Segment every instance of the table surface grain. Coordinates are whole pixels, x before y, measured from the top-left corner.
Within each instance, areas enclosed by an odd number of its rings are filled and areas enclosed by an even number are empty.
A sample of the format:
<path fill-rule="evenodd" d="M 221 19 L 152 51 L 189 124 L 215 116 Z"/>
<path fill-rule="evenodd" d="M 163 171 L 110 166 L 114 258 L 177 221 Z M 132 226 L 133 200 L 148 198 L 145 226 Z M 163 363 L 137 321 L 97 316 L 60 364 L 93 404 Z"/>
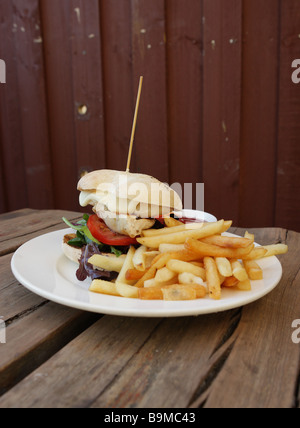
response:
<path fill-rule="evenodd" d="M 279 285 L 272 293 L 260 300 L 244 307 L 221 313 L 195 317 L 163 319 L 130 318 L 93 314 L 62 306 L 46 300 L 28 291 L 16 281 L 11 271 L 10 264 L 13 253 L 22 244 L 39 235 L 64 228 L 61 218 L 66 215 L 70 220 L 80 218 L 80 213 L 60 211 L 42 211 L 26 209 L 0 216 L 0 315 L 6 326 L 6 343 L 0 344 L 0 408 L 50 408 L 56 407 L 145 408 L 299 408 L 299 367 L 300 347 L 292 339 L 292 335 L 300 337 L 292 326 L 294 320 L 300 319 L 300 233 L 276 228 L 252 229 L 259 244 L 284 243 L 289 244 L 289 254 L 279 257 L 283 267 L 283 277 Z M 243 234 L 246 229 L 232 228 L 231 233 Z"/>

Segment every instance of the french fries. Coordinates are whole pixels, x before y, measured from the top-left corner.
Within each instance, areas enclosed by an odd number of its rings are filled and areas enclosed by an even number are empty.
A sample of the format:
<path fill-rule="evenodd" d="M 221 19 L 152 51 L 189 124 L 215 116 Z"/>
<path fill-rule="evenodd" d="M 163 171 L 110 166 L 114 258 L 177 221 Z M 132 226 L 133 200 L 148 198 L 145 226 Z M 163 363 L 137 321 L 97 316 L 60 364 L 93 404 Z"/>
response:
<path fill-rule="evenodd" d="M 258 281 L 263 279 L 263 270 L 256 261 L 264 258 L 287 253 L 288 247 L 283 244 L 260 246 L 254 245 L 255 236 L 247 231 L 244 237 L 234 237 L 222 235 L 231 227 L 232 222 L 222 220 L 212 223 L 185 225 L 171 218 L 165 218 L 166 227 L 162 229 L 144 231 L 142 237 L 137 240 L 142 245 L 138 248 L 130 247 L 128 254 L 119 258 L 95 255 L 88 261 L 98 268 L 115 271 L 119 273 L 115 283 L 99 280 L 93 280 L 90 291 L 103 294 L 146 300 L 186 301 L 207 298 L 218 300 L 222 299 L 222 289 L 246 291 L 252 291 L 252 281 Z"/>

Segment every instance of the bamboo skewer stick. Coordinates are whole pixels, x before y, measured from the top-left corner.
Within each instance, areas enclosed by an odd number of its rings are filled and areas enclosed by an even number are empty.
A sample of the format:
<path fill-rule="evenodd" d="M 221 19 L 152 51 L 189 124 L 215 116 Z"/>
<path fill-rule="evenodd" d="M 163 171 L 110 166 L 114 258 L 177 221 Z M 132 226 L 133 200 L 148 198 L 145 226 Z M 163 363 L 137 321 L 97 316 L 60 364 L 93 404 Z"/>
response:
<path fill-rule="evenodd" d="M 143 76 L 141 76 L 140 79 L 138 92 L 136 106 L 135 111 L 133 124 L 131 136 L 129 151 L 128 157 L 127 164 L 126 172 L 129 173 L 130 171 L 130 167 L 132 154 L 134 139 L 137 121 L 139 107 L 142 89 L 143 81 Z"/>

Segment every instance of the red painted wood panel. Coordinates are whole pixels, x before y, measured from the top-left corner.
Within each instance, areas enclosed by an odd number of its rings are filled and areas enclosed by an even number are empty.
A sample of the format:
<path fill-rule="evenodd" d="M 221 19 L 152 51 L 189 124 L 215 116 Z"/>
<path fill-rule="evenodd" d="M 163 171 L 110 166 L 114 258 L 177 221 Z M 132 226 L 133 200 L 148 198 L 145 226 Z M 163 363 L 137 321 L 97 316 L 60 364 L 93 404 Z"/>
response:
<path fill-rule="evenodd" d="M 280 34 L 280 0 L 245 0 L 243 12 L 243 86 L 241 113 L 241 123 L 242 127 L 241 138 L 240 164 L 241 168 L 240 175 L 240 191 L 239 195 L 240 205 L 239 225 L 247 227 L 262 227 L 274 224 L 275 212 L 276 165 L 277 157 L 276 148 L 277 144 L 278 118 L 278 81 L 279 75 L 278 71 L 279 51 L 278 46 Z"/>
<path fill-rule="evenodd" d="M 203 57 L 202 21 L 203 17 L 202 3 L 197 0 L 190 0 L 188 9 L 185 3 L 180 0 L 175 0 L 168 3 L 166 20 L 167 24 L 167 53 L 168 75 L 168 140 L 170 169 L 170 184 L 179 183 L 183 187 L 185 183 L 194 183 L 191 187 L 193 199 L 190 203 L 186 201 L 190 208 L 196 208 L 196 183 L 202 183 L 203 178 L 202 163 L 202 104 L 203 98 L 202 81 L 203 75 L 202 71 Z M 197 195 L 200 202 L 203 195 Z"/>
<path fill-rule="evenodd" d="M 132 0 L 132 54 L 133 76 L 133 86 L 136 96 L 138 88 L 139 76 L 144 76 L 143 91 L 141 99 L 138 123 L 136 132 L 135 151 L 137 171 L 152 175 L 163 181 L 169 181 L 168 143 L 167 122 L 167 93 L 166 76 L 167 72 L 166 59 L 166 49 L 165 2 L 160 0 Z"/>
<path fill-rule="evenodd" d="M 133 82 L 132 69 L 132 46 L 131 13 L 130 0 L 112 0 L 108 2 L 100 2 L 101 10 L 100 18 L 103 56 L 103 69 L 105 116 L 105 134 L 106 156 L 107 168 L 117 170 L 126 170 L 128 151 L 135 105 L 135 95 L 134 90 L 136 90 L 137 80 Z M 134 150 L 131 165 L 131 170 L 136 171 L 135 152 Z"/>
<path fill-rule="evenodd" d="M 78 208 L 78 196 L 76 185 L 82 171 L 104 168 L 106 164 L 105 159 L 105 143 L 103 101 L 102 78 L 101 43 L 99 20 L 99 3 L 95 0 L 84 1 L 75 0 L 64 2 L 55 0 L 42 3 L 45 44 L 45 60 L 47 68 L 47 73 L 50 133 L 51 139 L 54 176 L 55 202 L 57 207 L 69 207 L 73 209 Z"/>
<path fill-rule="evenodd" d="M 292 62 L 296 59 L 300 59 L 300 12 L 299 3 L 295 0 L 291 0 L 281 3 L 281 28 L 280 51 L 280 70 L 278 115 L 278 150 L 277 157 L 278 161 L 277 168 L 276 205 L 276 224 L 291 229 L 300 230 L 300 211 L 299 207 L 300 179 L 300 123 L 299 119 L 300 105 L 300 85 L 292 82 L 291 76 L 294 69 L 291 68 Z"/>
<path fill-rule="evenodd" d="M 241 87 L 242 31 L 242 2 L 238 0 L 229 0 L 225 2 L 221 0 L 204 0 L 204 68 L 203 85 L 204 89 L 203 98 L 203 174 L 205 186 L 205 209 L 213 213 L 218 217 L 232 219 L 236 225 L 239 219 L 239 187 L 240 167 Z"/>
<path fill-rule="evenodd" d="M 0 121 L 1 119 L 2 162 L 6 185 L 7 209 L 12 210 L 22 206 L 30 206 L 34 208 L 41 208 L 45 206 L 53 207 L 50 151 L 46 101 L 41 29 L 39 6 L 38 0 L 29 0 L 22 2 L 17 0 L 11 1 L 4 0 L 0 5 L 1 26 L 0 57 L 6 60 L 7 76 L 7 83 L 0 86 L 1 104 Z"/>

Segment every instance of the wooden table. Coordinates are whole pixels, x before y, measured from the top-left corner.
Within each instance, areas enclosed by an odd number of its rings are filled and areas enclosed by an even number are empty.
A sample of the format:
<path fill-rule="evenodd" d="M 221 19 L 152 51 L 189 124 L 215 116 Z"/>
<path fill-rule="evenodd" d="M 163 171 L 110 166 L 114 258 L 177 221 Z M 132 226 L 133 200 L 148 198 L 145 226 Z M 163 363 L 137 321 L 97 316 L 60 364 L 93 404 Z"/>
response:
<path fill-rule="evenodd" d="M 222 313 L 204 316 L 169 319 L 126 318 L 87 313 L 50 302 L 29 292 L 18 283 L 11 272 L 10 264 L 13 253 L 21 244 L 44 233 L 64 228 L 61 219 L 64 214 L 70 219 L 78 218 L 79 214 L 59 211 L 39 211 L 28 209 L 0 216 L 0 315 L 6 326 L 6 343 L 0 345 L 0 407 L 44 407 L 161 408 L 212 408 L 221 407 L 252 408 L 256 407 L 283 408 L 299 407 L 299 345 L 300 333 L 291 324 L 300 317 L 300 234 L 282 229 L 254 229 L 257 242 L 265 244 L 283 242 L 289 244 L 289 254 L 280 257 L 284 273 L 280 285 L 270 294 L 259 301 L 244 307 Z M 233 233 L 244 234 L 244 229 L 232 229 Z"/>

